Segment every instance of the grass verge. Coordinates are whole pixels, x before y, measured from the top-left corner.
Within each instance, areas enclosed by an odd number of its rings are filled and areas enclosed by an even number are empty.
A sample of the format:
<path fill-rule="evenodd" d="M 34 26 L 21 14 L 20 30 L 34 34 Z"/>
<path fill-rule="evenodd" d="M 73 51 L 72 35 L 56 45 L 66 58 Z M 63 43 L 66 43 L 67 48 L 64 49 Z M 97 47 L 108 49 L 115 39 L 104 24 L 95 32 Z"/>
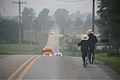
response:
<path fill-rule="evenodd" d="M 99 54 L 95 54 L 95 58 L 102 61 L 108 66 L 118 73 L 119 75 L 120 73 L 120 57 L 109 57 L 108 58 L 107 53 L 97 53 Z"/>

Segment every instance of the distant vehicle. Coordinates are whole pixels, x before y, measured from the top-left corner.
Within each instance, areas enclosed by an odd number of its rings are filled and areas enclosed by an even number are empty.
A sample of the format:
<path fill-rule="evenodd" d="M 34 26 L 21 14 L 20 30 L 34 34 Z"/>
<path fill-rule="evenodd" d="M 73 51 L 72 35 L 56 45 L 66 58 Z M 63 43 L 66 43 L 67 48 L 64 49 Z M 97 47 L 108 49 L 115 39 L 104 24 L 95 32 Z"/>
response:
<path fill-rule="evenodd" d="M 50 30 L 50 34 L 54 34 L 55 33 L 54 30 Z"/>
<path fill-rule="evenodd" d="M 53 52 L 54 53 L 52 49 L 50 48 L 44 48 L 43 50 L 42 48 L 42 53 L 45 57 L 45 55 L 52 56 L 53 56 Z"/>
<path fill-rule="evenodd" d="M 62 53 L 54 53 L 54 56 L 62 56 Z"/>

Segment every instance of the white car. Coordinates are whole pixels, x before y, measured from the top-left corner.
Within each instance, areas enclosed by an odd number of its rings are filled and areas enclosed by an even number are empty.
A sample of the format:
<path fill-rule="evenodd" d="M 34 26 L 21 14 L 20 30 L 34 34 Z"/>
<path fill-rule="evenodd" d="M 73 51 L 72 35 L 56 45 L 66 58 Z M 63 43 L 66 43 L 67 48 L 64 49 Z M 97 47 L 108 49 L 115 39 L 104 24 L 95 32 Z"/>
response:
<path fill-rule="evenodd" d="M 62 56 L 62 53 L 54 53 L 54 56 Z"/>
<path fill-rule="evenodd" d="M 50 34 L 54 34 L 55 33 L 54 30 L 50 30 Z"/>

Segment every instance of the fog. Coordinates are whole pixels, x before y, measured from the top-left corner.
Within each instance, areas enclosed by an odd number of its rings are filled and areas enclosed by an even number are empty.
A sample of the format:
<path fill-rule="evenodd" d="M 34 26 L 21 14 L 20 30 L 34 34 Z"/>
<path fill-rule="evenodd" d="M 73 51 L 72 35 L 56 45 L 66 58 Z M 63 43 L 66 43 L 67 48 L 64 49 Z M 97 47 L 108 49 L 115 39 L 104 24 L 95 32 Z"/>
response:
<path fill-rule="evenodd" d="M 59 34 L 69 38 L 68 39 L 64 40 L 64 38 L 62 38 L 63 42 L 62 44 L 64 44 L 64 41 L 68 41 L 68 43 L 71 39 L 75 38 L 75 40 L 81 36 L 82 34 L 86 34 L 88 29 L 92 28 L 92 0 L 21 0 L 21 2 L 25 2 L 28 4 L 21 4 L 21 18 L 20 23 L 19 23 L 18 19 L 20 19 L 20 17 L 18 17 L 19 9 L 18 4 L 13 4 L 13 2 L 17 2 L 20 0 L 0 0 L 0 43 L 3 44 L 16 44 L 14 45 L 9 45 L 11 46 L 15 46 L 17 47 L 11 50 L 12 51 L 16 51 L 17 53 L 21 50 L 23 54 L 28 54 L 26 53 L 33 54 L 40 54 L 40 48 L 41 50 L 47 45 L 51 45 L 53 41 L 52 42 L 50 38 L 49 40 L 49 35 L 51 35 L 50 31 L 53 30 L 54 34 L 55 32 L 59 32 L 58 36 Z M 71 49 L 70 45 L 65 42 L 66 43 L 64 47 L 60 46 L 63 49 L 67 47 L 69 49 Z M 77 50 L 76 44 L 74 45 L 72 45 L 72 50 Z M 57 42 L 52 48 L 57 48 L 55 47 L 59 45 L 58 41 Z M 6 49 L 2 50 L 1 48 L 1 51 L 9 51 L 9 48 L 5 48 L 7 45 L 4 48 Z M 22 49 L 20 48 L 27 46 L 25 49 L 20 50 Z M 95 34 L 97 31 L 97 29 L 95 25 Z M 56 50 L 57 52 L 59 48 L 58 48 L 54 50 Z M 95 12 L 96 12 L 98 8 L 97 7 Z M 20 41 L 22 44 L 22 46 L 21 47 Z M 49 44 L 46 43 L 48 42 Z"/>
<path fill-rule="evenodd" d="M 30 7 L 34 9 L 37 16 L 43 8 L 48 8 L 50 11 L 49 15 L 53 15 L 57 8 L 63 8 L 67 9 L 70 13 L 74 12 L 79 11 L 82 13 L 87 13 L 85 12 L 90 13 L 92 12 L 92 0 L 22 0 L 20 1 L 27 2 L 27 4 L 22 4 L 22 9 L 23 11 L 24 7 Z M 15 2 L 19 0 L 0 0 L 0 12 L 1 16 L 17 16 L 18 14 L 18 4 L 14 4 L 11 2 Z M 96 5 L 96 9 L 97 11 L 97 7 Z"/>

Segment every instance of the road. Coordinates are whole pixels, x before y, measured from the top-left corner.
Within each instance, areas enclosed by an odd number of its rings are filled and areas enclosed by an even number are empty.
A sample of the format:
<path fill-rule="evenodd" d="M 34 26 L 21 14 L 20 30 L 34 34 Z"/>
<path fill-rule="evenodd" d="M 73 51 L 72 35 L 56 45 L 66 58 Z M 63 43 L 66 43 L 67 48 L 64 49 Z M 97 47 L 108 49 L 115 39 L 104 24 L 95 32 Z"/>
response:
<path fill-rule="evenodd" d="M 54 52 L 59 52 L 59 29 L 57 28 L 54 29 L 54 34 L 50 34 L 48 37 L 48 41 L 45 47 L 48 48 L 52 48 Z"/>
<path fill-rule="evenodd" d="M 116 73 L 106 66 L 101 62 L 100 61 L 96 61 L 96 64 L 90 65 L 89 63 L 87 68 L 84 68 L 82 64 L 82 60 L 81 57 L 69 57 L 65 56 L 59 57 L 55 56 L 51 56 L 33 55 L 1 55 L 0 58 L 0 80 L 4 80 L 8 79 L 9 80 L 42 80 L 69 80 L 67 79 L 74 80 L 120 80 L 120 79 Z M 49 37 L 48 42 L 46 46 L 47 47 L 52 47 L 56 53 L 59 49 L 59 32 L 57 31 L 56 30 L 55 34 L 51 35 L 50 33 Z"/>

